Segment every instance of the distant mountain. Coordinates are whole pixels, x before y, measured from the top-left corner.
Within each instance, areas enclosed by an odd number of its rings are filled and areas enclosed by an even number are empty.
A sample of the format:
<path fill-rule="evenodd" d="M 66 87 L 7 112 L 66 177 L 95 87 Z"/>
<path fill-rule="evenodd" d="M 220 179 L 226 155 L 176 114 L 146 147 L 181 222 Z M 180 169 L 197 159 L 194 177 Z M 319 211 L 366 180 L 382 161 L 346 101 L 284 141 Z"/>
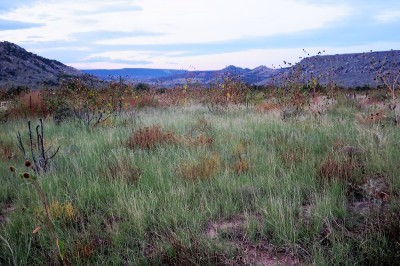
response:
<path fill-rule="evenodd" d="M 287 80 L 293 80 L 298 79 L 302 82 L 308 82 L 312 77 L 318 79 L 319 83 L 325 85 L 329 83 L 333 83 L 339 86 L 349 88 L 360 87 L 366 85 L 371 87 L 375 87 L 381 83 L 376 78 L 378 73 L 399 73 L 400 69 L 400 50 L 392 50 L 390 51 L 346 54 L 313 56 L 302 60 L 294 66 L 283 71 L 280 76 L 276 76 L 272 79 L 263 80 L 262 84 L 275 83 L 281 83 Z"/>
<path fill-rule="evenodd" d="M 19 46 L 9 42 L 0 42 L 0 87 L 19 86 L 27 86 L 32 88 L 36 88 L 40 86 L 58 86 L 61 79 L 77 77 L 83 77 L 85 74 L 71 67 L 65 65 L 55 60 L 50 60 L 27 51 Z"/>
<path fill-rule="evenodd" d="M 281 72 L 279 70 L 275 70 L 262 66 L 256 68 L 252 70 L 247 68 L 242 68 L 231 65 L 223 69 L 219 70 L 197 71 L 176 70 L 166 69 L 129 68 L 112 70 L 102 69 L 86 70 L 82 70 L 82 72 L 102 78 L 104 80 L 118 79 L 120 77 L 125 80 L 140 82 L 145 82 L 158 84 L 161 86 L 170 87 L 185 84 L 189 82 L 192 83 L 196 83 L 204 85 L 220 82 L 225 77 L 233 77 L 244 81 L 250 84 L 254 84 L 265 80 Z"/>
<path fill-rule="evenodd" d="M 194 82 L 198 82 L 202 84 L 210 83 L 214 79 L 220 77 L 227 73 L 240 75 L 251 70 L 245 69 L 233 66 L 229 66 L 221 70 L 212 71 L 192 71 L 182 70 L 160 69 L 132 68 L 116 69 L 112 70 L 102 69 L 82 70 L 82 72 L 102 78 L 104 80 L 110 80 L 117 79 L 120 77 L 126 80 L 141 82 L 156 82 L 161 83 L 166 86 L 173 85 L 183 84 L 189 81 Z"/>
<path fill-rule="evenodd" d="M 188 72 L 184 70 L 158 69 L 136 68 L 125 68 L 123 69 L 110 69 L 112 70 L 104 69 L 98 69 L 82 70 L 82 72 L 88 74 L 99 77 L 104 80 L 110 80 L 117 79 L 121 77 L 123 79 L 127 79 L 133 81 L 140 81 L 138 82 L 150 81 L 169 76 L 173 76 L 182 74 Z"/>
<path fill-rule="evenodd" d="M 381 73 L 391 71 L 400 71 L 400 51 L 396 50 L 379 52 L 327 55 L 322 55 L 314 56 L 303 59 L 298 63 L 291 67 L 279 69 L 272 69 L 265 66 L 260 66 L 254 69 L 242 68 L 231 65 L 221 70 L 207 71 L 194 71 L 151 69 L 140 69 L 102 70 L 84 71 L 86 72 L 104 78 L 108 76 L 127 76 L 140 82 L 149 82 L 161 84 L 161 86 L 170 87 L 187 83 L 198 83 L 203 85 L 207 85 L 221 81 L 223 77 L 234 77 L 241 80 L 246 83 L 254 85 L 281 85 L 287 82 L 293 81 L 303 83 L 307 83 L 313 78 L 317 78 L 319 83 L 323 85 L 330 83 L 347 88 L 361 87 L 367 85 L 371 87 L 375 87 L 380 84 L 376 78 L 378 69 Z"/>
<path fill-rule="evenodd" d="M 159 80 L 163 85 L 168 87 L 177 85 L 181 85 L 189 82 L 192 83 L 196 83 L 206 85 L 214 83 L 219 82 L 225 77 L 233 77 L 241 79 L 247 73 L 251 71 L 250 69 L 246 68 L 242 68 L 231 65 L 221 70 L 197 71 L 188 71 L 179 75 L 171 76 L 164 77 Z"/>
<path fill-rule="evenodd" d="M 313 78 L 317 78 L 320 84 L 334 83 L 344 87 L 360 87 L 366 85 L 376 87 L 380 83 L 376 80 L 377 70 L 382 73 L 400 73 L 400 50 L 378 52 L 311 56 L 288 68 L 274 69 L 262 66 L 252 69 L 236 67 L 232 65 L 220 70 L 200 71 L 193 71 L 162 69 L 131 68 L 112 70 L 103 69 L 85 70 L 80 71 L 54 60 L 47 59 L 32 53 L 10 42 L 0 42 L 0 87 L 5 87 L 22 85 L 34 88 L 45 86 L 58 86 L 63 79 L 76 78 L 84 78 L 100 86 L 99 78 L 105 80 L 117 79 L 121 76 L 124 81 L 144 82 L 156 84 L 160 86 L 171 87 L 188 83 L 198 83 L 204 85 L 208 85 L 222 81 L 224 77 L 232 77 L 252 85 L 266 85 L 270 84 L 277 85 L 292 81 L 307 83 Z"/>
<path fill-rule="evenodd" d="M 246 83 L 255 85 L 258 84 L 262 84 L 266 83 L 274 77 L 278 75 L 285 70 L 281 69 L 272 69 L 265 66 L 260 66 L 248 72 L 243 76 L 243 79 Z"/>
<path fill-rule="evenodd" d="M 192 83 L 197 83 L 205 85 L 211 84 L 222 81 L 224 77 L 228 77 L 243 81 L 244 82 L 250 84 L 256 84 L 264 82 L 266 83 L 269 79 L 277 75 L 283 71 L 269 68 L 265 66 L 260 66 L 254 69 L 236 67 L 236 66 L 231 65 L 221 70 L 209 71 L 191 71 L 175 76 L 161 78 L 162 85 L 169 86 L 180 85 L 186 83 L 188 80 Z"/>

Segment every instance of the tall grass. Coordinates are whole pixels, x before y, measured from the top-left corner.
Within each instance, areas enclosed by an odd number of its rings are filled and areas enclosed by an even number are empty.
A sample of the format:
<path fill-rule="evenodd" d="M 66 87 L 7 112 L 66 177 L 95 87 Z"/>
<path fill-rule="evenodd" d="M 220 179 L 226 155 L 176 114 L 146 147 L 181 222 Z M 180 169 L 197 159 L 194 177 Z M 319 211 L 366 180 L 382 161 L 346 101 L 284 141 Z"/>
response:
<path fill-rule="evenodd" d="M 400 161 L 398 128 L 390 125 L 383 127 L 367 124 L 358 124 L 350 114 L 358 111 L 353 105 L 340 104 L 336 108 L 319 116 L 305 114 L 284 120 L 277 112 L 263 112 L 246 108 L 231 108 L 222 113 L 212 112 L 207 107 L 200 105 L 139 110 L 134 119 L 127 113 L 113 119 L 112 123 L 89 128 L 66 122 L 56 126 L 50 118 L 45 119 L 45 133 L 49 145 L 62 147 L 52 166 L 52 171 L 42 174 L 38 180 L 52 208 L 54 225 L 59 236 L 65 244 L 64 263 L 73 265 L 100 264 L 230 264 L 240 255 L 234 249 L 235 238 L 240 238 L 254 244 L 266 242 L 282 253 L 295 255 L 301 263 L 332 264 L 369 264 L 396 263 L 399 255 L 398 248 L 399 226 L 393 221 L 386 221 L 386 226 L 379 225 L 379 216 L 372 215 L 378 198 L 368 198 L 371 211 L 363 216 L 356 216 L 349 208 L 356 197 L 368 201 L 360 187 L 369 179 L 383 179 L 385 191 L 392 198 L 376 210 L 385 216 L 387 208 L 399 215 L 398 198 L 400 183 L 396 172 Z M 2 179 L 0 190 L 0 237 L 0 264 L 38 264 L 61 263 L 48 254 L 53 244 L 45 227 L 35 235 L 31 231 L 43 223 L 43 213 L 39 211 L 40 199 L 23 180 L 9 172 L 9 165 L 21 166 L 23 159 L 16 146 L 15 131 L 25 132 L 26 120 L 20 119 L 1 125 L 0 144 L 13 152 L 13 157 L 0 156 L 0 175 Z M 221 233 L 213 240 L 206 235 L 207 223 L 228 220 L 234 215 L 245 215 L 258 218 L 246 230 L 247 237 L 240 234 L 226 239 Z M 362 155 L 354 165 L 356 174 L 350 169 L 337 171 L 335 165 L 346 167 L 349 160 L 343 153 L 343 146 L 353 146 L 362 151 Z M 206 146 L 195 142 L 199 136 L 207 136 Z M 367 230 L 368 233 L 357 234 L 358 230 Z M 238 170 L 238 163 L 247 164 Z M 12 212 L 5 206 L 12 206 Z"/>

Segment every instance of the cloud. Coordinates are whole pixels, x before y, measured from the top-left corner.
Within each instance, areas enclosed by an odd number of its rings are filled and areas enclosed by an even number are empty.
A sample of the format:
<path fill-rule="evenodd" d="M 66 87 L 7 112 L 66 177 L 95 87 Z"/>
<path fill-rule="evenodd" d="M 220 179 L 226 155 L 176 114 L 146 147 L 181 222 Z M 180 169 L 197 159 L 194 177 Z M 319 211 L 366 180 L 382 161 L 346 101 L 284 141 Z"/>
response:
<path fill-rule="evenodd" d="M 111 62 L 109 61 L 97 61 L 93 62 L 83 62 L 67 63 L 65 64 L 71 66 L 77 69 L 83 70 L 88 69 L 116 69 L 129 68 L 133 68 L 138 67 L 137 65 L 130 63 Z"/>
<path fill-rule="evenodd" d="M 225 0 L 221 1 L 207 0 L 200 1 L 190 0 L 171 0 L 164 3 L 157 0 L 142 0 L 130 1 L 126 0 L 104 1 L 93 0 L 81 1 L 57 0 L 59 1 L 44 1 L 34 2 L 30 5 L 17 8 L 2 15 L 4 19 L 22 20 L 27 19 L 32 23 L 40 23 L 45 25 L 39 28 L 28 30 L 2 32 L 3 38 L 19 42 L 26 41 L 40 42 L 62 40 L 69 41 L 71 35 L 82 32 L 98 31 L 141 32 L 151 32 L 162 33 L 162 35 L 142 36 L 133 35 L 120 38 L 105 36 L 95 43 L 105 45 L 128 44 L 144 44 L 203 43 L 230 40 L 247 37 L 270 36 L 279 33 L 288 33 L 311 29 L 318 29 L 348 14 L 348 6 L 344 4 L 324 5 L 292 0 L 271 1 L 259 0 Z M 41 39 L 32 40 L 26 37 L 30 35 L 41 36 Z"/>
<path fill-rule="evenodd" d="M 375 19 L 380 22 L 384 23 L 388 23 L 393 22 L 400 20 L 400 9 L 396 9 L 398 10 L 387 10 L 375 16 Z"/>
<path fill-rule="evenodd" d="M 39 1 L 33 2 L 28 5 L 24 5 L 2 13 L 2 19 L 9 20 L 26 21 L 26 22 L 43 24 L 41 27 L 29 29 L 13 30 L 5 30 L 0 32 L 0 38 L 16 42 L 38 42 L 61 41 L 71 41 L 74 34 L 95 31 L 107 31 L 111 32 L 116 31 L 130 32 L 139 30 L 131 22 L 131 18 L 136 16 L 136 13 L 140 13 L 142 9 L 138 6 L 132 3 L 136 1 L 119 0 L 109 1 L 99 1 L 95 0 L 77 1 L 57 0 L 59 1 Z M 28 37 L 33 35 L 39 37 L 34 39 Z"/>
<path fill-rule="evenodd" d="M 198 1 L 176 0 L 171 1 L 162 6 L 158 0 L 147 0 L 140 3 L 144 11 L 131 21 L 139 27 L 152 31 L 158 30 L 165 34 L 161 36 L 116 38 L 118 39 L 107 39 L 96 42 L 96 44 L 111 45 L 119 44 L 124 45 L 141 44 L 145 45 L 154 44 L 172 44 L 205 43 L 263 36 L 271 36 L 277 34 L 298 32 L 305 30 L 321 28 L 338 19 L 348 15 L 348 5 L 319 5 L 292 0 L 274 1 L 257 0 L 239 1 L 220 1 L 208 0 Z"/>
<path fill-rule="evenodd" d="M 301 55 L 301 48 L 319 47 L 328 51 L 344 51 L 353 47 L 368 47 L 364 51 L 377 50 L 381 47 L 396 48 L 400 40 L 397 21 L 400 17 L 400 2 L 396 0 L 388 0 L 379 3 L 373 0 L 280 0 L 201 0 L 112 0 L 14 0 L 0 2 L 0 40 L 7 40 L 21 45 L 28 50 L 46 57 L 70 63 L 83 68 L 100 68 L 100 66 L 149 67 L 187 68 L 192 64 L 198 69 L 216 69 L 232 64 L 251 68 L 261 64 L 275 64 L 283 60 L 293 61 Z M 1 26 L 3 21 L 9 22 L 8 26 Z"/>
<path fill-rule="evenodd" d="M 17 7 L 24 5 L 26 5 L 32 2 L 31 0 L 14 0 L 10 1 L 1 1 L 0 4 L 0 10 L 4 10 L 8 11 L 16 8 Z"/>
<path fill-rule="evenodd" d="M 8 20 L 0 19 L 0 31 L 5 30 L 6 30 L 25 29 L 44 26 L 43 25 L 43 24 L 36 23 L 32 23 L 20 21 Z"/>
<path fill-rule="evenodd" d="M 192 67 L 201 70 L 212 69 L 217 70 L 233 64 L 241 67 L 254 68 L 260 65 L 274 66 L 278 67 L 285 60 L 289 62 L 295 63 L 299 61 L 301 57 L 308 56 L 299 48 L 282 48 L 280 49 L 252 49 L 244 51 L 226 52 L 222 52 L 214 54 L 194 55 L 182 55 L 183 51 L 174 51 L 167 53 L 161 53 L 157 51 L 110 51 L 91 55 L 84 59 L 90 62 L 70 62 L 69 65 L 82 69 L 95 68 L 101 68 L 96 66 L 97 62 L 105 68 L 135 67 L 178 69 L 192 69 Z M 326 50 L 326 54 L 334 54 L 364 52 L 369 52 L 372 47 L 376 50 L 390 50 L 391 48 L 400 46 L 400 42 L 391 43 L 377 42 L 372 45 L 340 46 L 342 47 L 318 46 L 305 47 L 310 56 L 315 55 L 320 51 Z M 146 64 L 139 64 L 142 60 Z"/>

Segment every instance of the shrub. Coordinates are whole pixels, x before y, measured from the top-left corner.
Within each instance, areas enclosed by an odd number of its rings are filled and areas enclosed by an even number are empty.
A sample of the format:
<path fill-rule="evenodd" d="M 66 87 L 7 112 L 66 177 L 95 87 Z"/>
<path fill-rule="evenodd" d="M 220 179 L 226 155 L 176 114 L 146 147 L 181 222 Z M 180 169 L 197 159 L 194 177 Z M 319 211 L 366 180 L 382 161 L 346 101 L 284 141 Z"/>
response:
<path fill-rule="evenodd" d="M 378 124 L 384 122 L 387 118 L 387 114 L 385 110 L 383 109 L 372 112 L 365 116 L 360 113 L 356 113 L 355 115 L 355 119 L 358 123 L 363 124 Z"/>
<path fill-rule="evenodd" d="M 27 93 L 31 90 L 28 87 L 24 86 L 17 86 L 15 87 L 13 86 L 7 90 L 4 96 L 4 97 L 8 99 L 12 99 L 18 96 L 19 96 L 24 93 Z"/>
<path fill-rule="evenodd" d="M 150 85 L 146 83 L 139 83 L 135 85 L 135 90 L 140 91 L 148 92 L 150 89 Z"/>
<path fill-rule="evenodd" d="M 209 180 L 219 171 L 221 164 L 220 159 L 220 155 L 214 154 L 210 156 L 201 157 L 198 162 L 192 163 L 188 162 L 184 162 L 178 167 L 176 171 L 179 176 L 184 179 L 192 181 L 197 180 Z"/>
<path fill-rule="evenodd" d="M 58 125 L 65 121 L 74 117 L 74 115 L 73 111 L 70 107 L 66 106 L 59 106 L 55 111 L 53 115 L 53 119 L 56 125 Z"/>
<path fill-rule="evenodd" d="M 148 150 L 153 148 L 159 145 L 167 143 L 175 143 L 177 139 L 175 135 L 171 132 L 162 130 L 160 126 L 156 125 L 156 126 L 147 127 L 140 129 L 132 134 L 128 140 L 126 144 L 128 148 L 133 149 L 138 148 Z"/>
<path fill-rule="evenodd" d="M 41 91 L 33 91 L 18 97 L 20 98 L 15 98 L 11 106 L 10 111 L 10 116 L 15 118 L 22 117 L 45 117 L 52 112 L 43 100 L 42 93 Z"/>
<path fill-rule="evenodd" d="M 354 178 L 356 168 L 354 164 L 350 160 L 346 160 L 340 161 L 330 156 L 322 163 L 319 169 L 317 174 L 317 178 L 322 184 L 336 180 L 343 181 L 349 181 Z"/>
<path fill-rule="evenodd" d="M 378 89 L 376 90 L 372 90 L 369 95 L 369 100 L 372 102 L 382 102 L 387 100 L 390 99 L 390 96 L 386 90 L 382 89 Z"/>

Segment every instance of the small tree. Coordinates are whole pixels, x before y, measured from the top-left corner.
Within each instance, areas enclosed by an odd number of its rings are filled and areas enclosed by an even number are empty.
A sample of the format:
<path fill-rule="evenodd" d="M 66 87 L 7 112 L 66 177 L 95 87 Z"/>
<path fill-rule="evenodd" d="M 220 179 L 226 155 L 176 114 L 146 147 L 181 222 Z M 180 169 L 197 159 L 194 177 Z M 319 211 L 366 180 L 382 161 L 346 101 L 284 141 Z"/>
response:
<path fill-rule="evenodd" d="M 386 90 L 390 93 L 391 102 L 388 108 L 393 112 L 394 118 L 394 122 L 398 125 L 400 121 L 397 115 L 396 109 L 397 105 L 397 91 L 400 87 L 400 64 L 396 60 L 396 55 L 394 51 L 390 51 L 383 59 L 379 60 L 374 59 L 371 63 L 374 70 L 376 74 L 376 81 L 380 84 L 378 85 L 383 85 Z"/>

